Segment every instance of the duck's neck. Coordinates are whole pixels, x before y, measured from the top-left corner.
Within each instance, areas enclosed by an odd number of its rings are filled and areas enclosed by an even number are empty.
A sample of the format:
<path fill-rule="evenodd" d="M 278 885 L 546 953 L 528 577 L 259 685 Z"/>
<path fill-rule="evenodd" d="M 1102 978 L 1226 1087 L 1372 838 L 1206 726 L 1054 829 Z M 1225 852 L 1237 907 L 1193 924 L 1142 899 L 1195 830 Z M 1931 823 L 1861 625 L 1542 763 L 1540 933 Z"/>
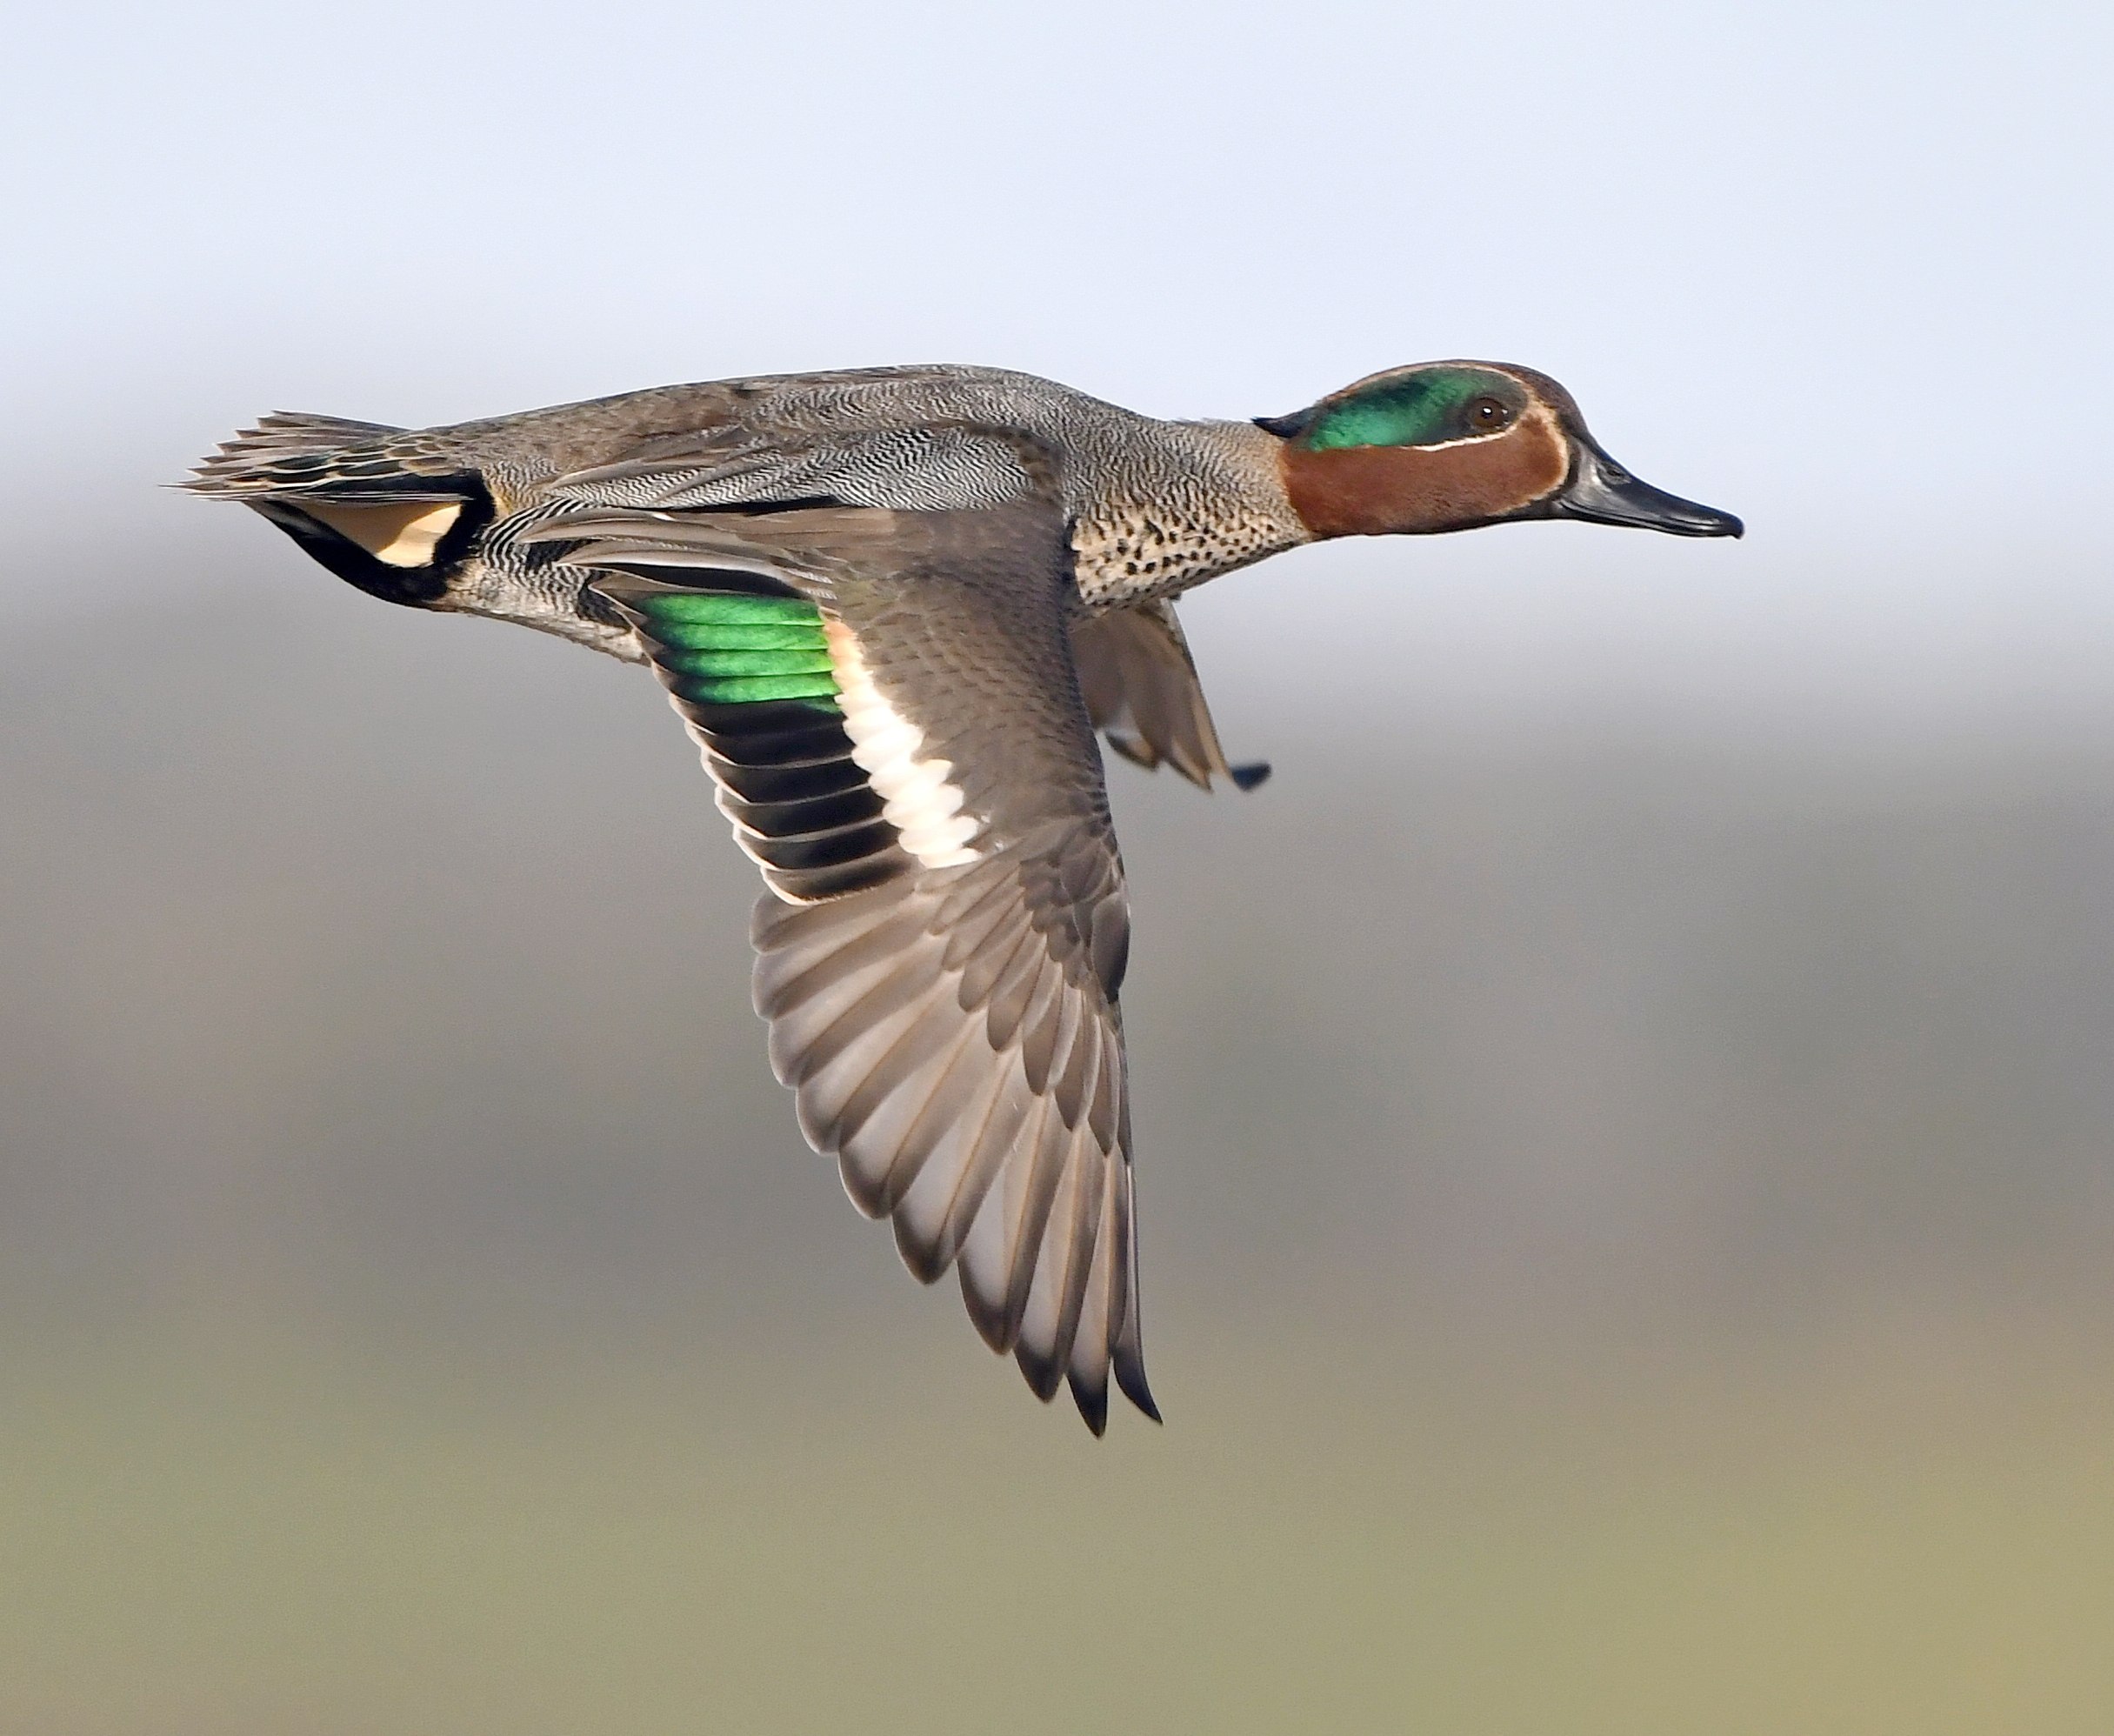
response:
<path fill-rule="evenodd" d="M 1287 494 L 1277 437 L 1248 423 L 1201 421 L 1146 423 L 1147 435 L 1120 454 L 1104 474 L 1083 477 L 1074 505 L 1073 543 L 1078 589 L 1090 608 L 1134 604 L 1167 597 L 1313 538 Z"/>

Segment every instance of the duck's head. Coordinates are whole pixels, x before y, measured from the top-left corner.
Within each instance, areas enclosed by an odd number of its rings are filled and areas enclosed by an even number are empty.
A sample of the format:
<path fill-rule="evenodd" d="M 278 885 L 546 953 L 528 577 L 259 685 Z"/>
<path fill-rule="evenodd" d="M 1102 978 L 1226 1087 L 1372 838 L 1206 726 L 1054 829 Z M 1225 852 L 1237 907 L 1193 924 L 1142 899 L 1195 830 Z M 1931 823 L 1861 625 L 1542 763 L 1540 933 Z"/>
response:
<path fill-rule="evenodd" d="M 1657 530 L 1687 537 L 1741 536 L 1743 523 L 1731 515 L 1661 491 L 1630 475 L 1593 440 L 1569 391 L 1546 375 L 1511 364 L 1449 360 L 1396 369 L 1364 378 L 1289 417 L 1257 418 L 1257 425 L 1283 441 L 1279 460 L 1292 506 L 1316 537 L 1444 532 L 1510 520 L 1558 517 Z"/>

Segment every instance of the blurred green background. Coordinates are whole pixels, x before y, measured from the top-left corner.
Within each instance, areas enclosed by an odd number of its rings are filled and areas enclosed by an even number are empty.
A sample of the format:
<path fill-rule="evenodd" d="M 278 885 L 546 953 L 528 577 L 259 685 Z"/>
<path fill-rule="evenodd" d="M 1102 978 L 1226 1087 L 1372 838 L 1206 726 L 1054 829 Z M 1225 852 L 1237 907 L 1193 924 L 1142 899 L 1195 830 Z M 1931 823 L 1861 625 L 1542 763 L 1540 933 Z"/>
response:
<path fill-rule="evenodd" d="M 1150 1352 L 1168 1426 L 1120 1412 L 1099 1445 L 975 1345 L 950 1291 L 919 1292 L 794 1132 L 744 1001 L 747 875 L 652 684 L 552 641 L 371 607 L 258 545 L 220 604 L 127 614 L 14 657 L 0 681 L 2 1101 L 8 1109 L 0 1707 L 35 1732 L 1287 1729 L 2101 1732 L 2114 1705 L 2114 1419 L 2106 1005 L 2114 985 L 2114 738 L 1938 760 L 1570 727 L 1323 738 L 1277 722 L 1277 779 L 1245 799 L 1116 771 L 1141 938 L 1131 992 Z"/>
<path fill-rule="evenodd" d="M 0 143 L 0 1730 L 33 1736 L 410 1736 L 410 1733 L 1315 1731 L 1627 1736 L 2107 1736 L 2114 1712 L 2114 611 L 2104 534 L 2114 18 L 2104 7 L 1667 6 L 808 6 L 370 4 L 354 13 L 208 0 L 180 10 L 86 3 L 12 19 Z M 1376 367 L 1450 353 L 1517 358 L 1565 381 L 1611 453 L 1654 483 L 1747 516 L 1736 546 L 1556 525 L 1297 551 L 1183 604 L 1229 749 L 1278 773 L 1244 798 L 1113 769 L 1137 935 L 1129 985 L 1149 1355 L 1166 1426 L 1120 1410 L 1100 1444 L 979 1348 L 950 1292 L 921 1292 L 797 1136 L 747 1005 L 749 871 L 659 691 L 642 673 L 522 632 L 386 609 L 337 584 L 254 518 L 163 488 L 241 422 L 274 406 L 434 423 L 686 377 L 943 357 L 1029 367 L 1155 414 L 1281 413 Z"/>

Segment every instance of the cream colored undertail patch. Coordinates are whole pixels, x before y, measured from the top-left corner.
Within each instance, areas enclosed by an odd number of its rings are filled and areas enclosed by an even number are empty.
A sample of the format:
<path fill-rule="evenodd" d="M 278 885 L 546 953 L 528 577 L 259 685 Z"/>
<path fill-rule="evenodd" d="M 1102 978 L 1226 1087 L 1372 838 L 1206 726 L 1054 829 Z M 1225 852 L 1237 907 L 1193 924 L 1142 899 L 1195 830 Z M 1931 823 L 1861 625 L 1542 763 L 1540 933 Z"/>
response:
<path fill-rule="evenodd" d="M 977 861 L 981 852 L 969 847 L 981 828 L 975 817 L 961 812 L 964 793 L 951 779 L 952 764 L 944 758 L 920 757 L 924 732 L 897 712 L 879 691 L 864 665 L 855 634 L 840 622 L 825 617 L 824 626 L 851 755 L 884 804 L 884 817 L 897 830 L 902 848 L 930 869 Z"/>
<path fill-rule="evenodd" d="M 420 501 L 386 504 L 345 505 L 303 501 L 298 510 L 351 540 L 378 560 L 394 566 L 411 569 L 430 562 L 437 545 L 462 512 L 462 503 Z"/>

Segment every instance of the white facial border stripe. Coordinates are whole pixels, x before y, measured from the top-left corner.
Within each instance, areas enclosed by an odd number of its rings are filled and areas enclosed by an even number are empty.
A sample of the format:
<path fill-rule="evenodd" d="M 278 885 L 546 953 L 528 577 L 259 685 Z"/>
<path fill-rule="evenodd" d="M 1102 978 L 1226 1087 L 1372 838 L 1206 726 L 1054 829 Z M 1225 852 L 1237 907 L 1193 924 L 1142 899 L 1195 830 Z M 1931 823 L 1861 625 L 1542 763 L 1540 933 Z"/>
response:
<path fill-rule="evenodd" d="M 953 866 L 977 860 L 982 853 L 970 846 L 982 827 L 974 816 L 962 812 L 965 795 L 951 779 L 953 766 L 946 758 L 920 757 L 923 731 L 900 715 L 881 693 L 865 667 L 855 634 L 839 621 L 824 617 L 825 632 L 854 762 L 867 772 L 870 784 L 884 803 L 883 817 L 897 830 L 902 848 L 928 868 Z"/>

